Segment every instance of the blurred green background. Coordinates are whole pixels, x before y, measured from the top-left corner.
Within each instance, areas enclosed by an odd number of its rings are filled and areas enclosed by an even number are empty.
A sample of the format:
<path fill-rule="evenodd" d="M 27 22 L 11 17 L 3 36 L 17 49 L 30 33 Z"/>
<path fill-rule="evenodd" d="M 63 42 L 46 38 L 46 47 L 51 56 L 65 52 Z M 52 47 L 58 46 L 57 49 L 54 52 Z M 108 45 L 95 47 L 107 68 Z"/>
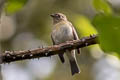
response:
<path fill-rule="evenodd" d="M 98 44 L 83 48 L 82 49 L 82 54 L 80 55 L 76 54 L 77 58 L 77 60 L 81 69 L 81 73 L 74 76 L 71 75 L 70 68 L 68 60 L 65 55 L 66 60 L 64 64 L 61 63 L 57 55 L 50 57 L 21 61 L 15 62 L 8 64 L 2 64 L 1 71 L 1 76 L 0 80 L 120 80 L 120 0 L 7 0 L 5 3 L 4 8 L 1 13 L 2 13 L 1 17 L 0 30 L 0 53 L 5 51 L 6 50 L 25 50 L 34 49 L 39 47 L 44 46 L 44 47 L 52 45 L 51 36 L 50 38 L 52 27 L 52 20 L 50 16 L 50 14 L 58 12 L 64 13 L 67 17 L 70 22 L 74 25 L 80 38 L 91 35 L 96 34 L 98 34 L 100 43 L 98 46 Z"/>

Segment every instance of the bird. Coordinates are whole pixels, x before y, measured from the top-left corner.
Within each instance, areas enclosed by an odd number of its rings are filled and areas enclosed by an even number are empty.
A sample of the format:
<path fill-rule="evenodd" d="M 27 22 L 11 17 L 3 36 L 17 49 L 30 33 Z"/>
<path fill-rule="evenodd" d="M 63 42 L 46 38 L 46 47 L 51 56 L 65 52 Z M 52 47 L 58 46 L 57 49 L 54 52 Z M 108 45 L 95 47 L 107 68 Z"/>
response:
<path fill-rule="evenodd" d="M 53 21 L 53 27 L 51 35 L 51 40 L 52 38 L 53 45 L 57 45 L 65 42 L 75 40 L 79 40 L 79 38 L 75 29 L 71 22 L 68 21 L 66 16 L 62 13 L 56 13 L 49 15 L 52 17 Z M 80 70 L 76 59 L 75 50 L 74 49 L 72 50 L 66 50 L 66 54 L 69 60 L 70 65 L 71 67 L 71 71 L 72 75 L 79 73 L 80 73 Z M 62 53 L 58 54 L 58 55 L 62 63 L 66 62 L 65 61 L 64 57 L 64 53 Z M 80 55 L 80 49 L 77 49 L 77 51 Z"/>

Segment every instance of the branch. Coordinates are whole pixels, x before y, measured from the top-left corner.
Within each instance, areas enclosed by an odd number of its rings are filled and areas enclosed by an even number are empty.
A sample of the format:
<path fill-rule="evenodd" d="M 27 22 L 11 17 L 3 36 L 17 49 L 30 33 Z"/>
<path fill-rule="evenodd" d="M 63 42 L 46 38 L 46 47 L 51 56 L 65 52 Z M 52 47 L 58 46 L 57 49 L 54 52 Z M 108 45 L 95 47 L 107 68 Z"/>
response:
<path fill-rule="evenodd" d="M 55 45 L 44 48 L 40 48 L 32 50 L 18 51 L 5 51 L 4 53 L 0 54 L 1 64 L 4 63 L 9 63 L 11 62 L 23 60 L 36 58 L 47 57 L 58 54 L 62 52 L 65 52 L 67 50 L 76 49 L 84 47 L 91 45 L 96 44 L 98 43 L 97 39 L 97 35 L 92 35 L 92 36 L 81 38 L 83 39 L 71 41 L 67 41 L 66 43 L 58 44 L 60 45 Z"/>

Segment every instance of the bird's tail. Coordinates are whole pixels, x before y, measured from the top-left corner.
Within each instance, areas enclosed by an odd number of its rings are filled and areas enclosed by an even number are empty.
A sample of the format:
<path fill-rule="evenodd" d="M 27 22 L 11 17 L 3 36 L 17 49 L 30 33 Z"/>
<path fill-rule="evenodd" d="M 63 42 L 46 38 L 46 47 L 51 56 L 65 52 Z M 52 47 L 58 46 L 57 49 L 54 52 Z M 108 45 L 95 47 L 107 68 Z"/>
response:
<path fill-rule="evenodd" d="M 80 70 L 77 63 L 75 54 L 75 50 L 71 50 L 73 51 L 69 51 L 67 52 L 67 56 L 68 56 L 71 68 L 71 71 L 72 75 L 77 74 L 75 73 L 80 73 Z"/>
<path fill-rule="evenodd" d="M 77 74 L 75 73 L 80 73 L 80 71 L 77 63 L 76 60 L 69 60 L 70 62 L 71 69 L 72 75 Z"/>

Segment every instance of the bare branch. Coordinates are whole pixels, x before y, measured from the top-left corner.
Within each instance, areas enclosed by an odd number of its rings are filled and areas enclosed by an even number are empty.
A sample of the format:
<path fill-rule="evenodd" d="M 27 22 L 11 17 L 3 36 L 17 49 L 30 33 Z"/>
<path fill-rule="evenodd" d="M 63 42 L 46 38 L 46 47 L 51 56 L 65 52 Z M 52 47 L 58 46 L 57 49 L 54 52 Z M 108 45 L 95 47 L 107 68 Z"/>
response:
<path fill-rule="evenodd" d="M 65 50 L 76 49 L 84 47 L 95 44 L 99 43 L 97 41 L 97 36 L 95 35 L 91 35 L 93 36 L 85 37 L 79 40 L 69 41 L 68 42 L 57 45 L 50 46 L 45 48 L 40 48 L 32 50 L 18 51 L 5 51 L 4 53 L 0 54 L 1 61 L 1 65 L 3 63 L 9 63 L 14 61 L 18 61 L 28 59 L 39 58 L 43 57 L 47 57 L 58 54 L 62 52 L 63 52 L 67 51 Z"/>

